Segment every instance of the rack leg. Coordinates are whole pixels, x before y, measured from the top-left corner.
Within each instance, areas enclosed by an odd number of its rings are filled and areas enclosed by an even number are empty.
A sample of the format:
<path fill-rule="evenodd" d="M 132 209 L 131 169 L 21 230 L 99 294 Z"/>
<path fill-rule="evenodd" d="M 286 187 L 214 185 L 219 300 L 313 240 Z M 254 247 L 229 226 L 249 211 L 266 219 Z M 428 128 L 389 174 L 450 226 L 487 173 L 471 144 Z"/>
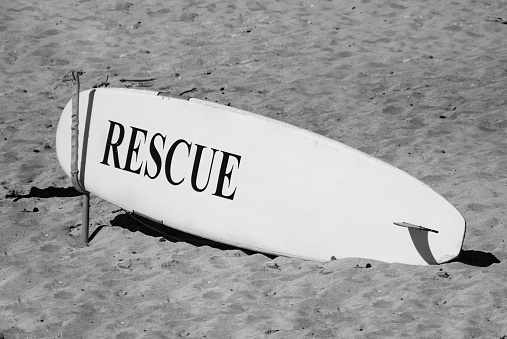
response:
<path fill-rule="evenodd" d="M 82 203 L 83 201 L 82 219 L 82 241 L 83 247 L 84 247 L 88 246 L 89 236 L 89 205 L 90 207 L 89 200 L 90 196 L 88 192 L 84 194 L 83 195 Z"/>

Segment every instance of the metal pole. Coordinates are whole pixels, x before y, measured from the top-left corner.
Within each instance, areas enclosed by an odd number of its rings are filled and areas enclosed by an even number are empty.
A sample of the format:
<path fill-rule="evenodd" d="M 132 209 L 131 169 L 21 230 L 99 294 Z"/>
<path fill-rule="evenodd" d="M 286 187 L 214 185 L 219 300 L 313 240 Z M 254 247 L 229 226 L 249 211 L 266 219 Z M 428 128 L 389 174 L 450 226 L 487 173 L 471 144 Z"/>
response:
<path fill-rule="evenodd" d="M 83 247 L 84 247 L 88 246 L 89 236 L 89 199 L 90 197 L 89 192 L 85 192 L 87 193 L 84 193 L 82 201 L 83 205 L 82 218 L 82 243 Z"/>
<path fill-rule="evenodd" d="M 83 194 L 82 205 L 83 203 L 82 218 L 82 242 L 83 246 L 88 246 L 89 234 L 89 192 L 86 191 L 79 181 L 78 157 L 79 143 L 79 100 L 80 84 L 79 79 L 80 71 L 72 71 L 72 76 L 75 82 L 72 100 L 72 120 L 71 129 L 72 133 L 71 140 L 71 179 L 74 186 L 77 191 Z"/>

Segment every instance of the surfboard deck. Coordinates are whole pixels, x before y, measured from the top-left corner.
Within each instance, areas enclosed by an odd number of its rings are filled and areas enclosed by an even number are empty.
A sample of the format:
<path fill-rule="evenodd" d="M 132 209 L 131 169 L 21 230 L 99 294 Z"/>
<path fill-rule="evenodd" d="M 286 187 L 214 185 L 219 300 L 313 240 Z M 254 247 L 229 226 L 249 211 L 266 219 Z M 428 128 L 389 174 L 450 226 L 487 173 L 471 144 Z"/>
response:
<path fill-rule="evenodd" d="M 368 258 L 382 261 L 412 264 L 438 264 L 452 260 L 459 255 L 465 235 L 465 220 L 451 204 L 425 184 L 397 168 L 336 141 L 276 120 L 218 104 L 195 99 L 186 100 L 161 96 L 157 92 L 123 89 L 101 88 L 80 92 L 79 155 L 79 178 L 85 189 L 130 212 L 136 213 L 173 228 L 216 241 L 260 252 L 320 261 L 350 257 Z M 56 140 L 57 156 L 64 172 L 70 176 L 71 150 L 71 123 L 72 105 L 69 101 L 62 113 L 57 130 Z"/>

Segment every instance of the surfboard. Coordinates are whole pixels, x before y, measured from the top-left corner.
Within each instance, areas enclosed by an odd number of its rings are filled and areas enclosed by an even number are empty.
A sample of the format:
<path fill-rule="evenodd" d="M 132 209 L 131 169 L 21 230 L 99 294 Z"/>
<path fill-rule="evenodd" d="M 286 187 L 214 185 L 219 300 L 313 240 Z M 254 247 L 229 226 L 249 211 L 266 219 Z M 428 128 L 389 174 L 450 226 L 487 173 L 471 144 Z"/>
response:
<path fill-rule="evenodd" d="M 334 140 L 282 122 L 245 111 L 198 99 L 185 99 L 160 96 L 158 92 L 127 89 L 99 88 L 80 92 L 79 155 L 79 180 L 86 190 L 132 213 L 141 215 L 175 229 L 219 242 L 264 253 L 321 261 L 351 257 L 367 258 L 381 261 L 423 265 L 444 263 L 459 256 L 465 233 L 465 219 L 448 201 L 425 184 L 397 168 Z M 71 123 L 72 105 L 70 101 L 63 110 L 56 133 L 57 157 L 65 173 L 70 176 L 71 160 Z"/>

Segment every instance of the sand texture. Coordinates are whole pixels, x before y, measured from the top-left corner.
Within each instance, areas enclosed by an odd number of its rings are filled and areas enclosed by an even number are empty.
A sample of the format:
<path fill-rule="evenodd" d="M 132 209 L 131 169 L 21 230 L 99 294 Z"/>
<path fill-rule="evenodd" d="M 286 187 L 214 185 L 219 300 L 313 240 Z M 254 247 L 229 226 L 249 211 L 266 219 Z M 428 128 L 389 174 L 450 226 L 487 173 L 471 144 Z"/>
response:
<path fill-rule="evenodd" d="M 499 0 L 438 1 L 400 0 L 231 1 L 93 0 L 2 0 L 0 4 L 0 335 L 4 338 L 472 338 L 507 338 L 507 208 L 507 3 Z M 165 237 L 131 219 L 125 212 L 93 195 L 91 201 L 91 231 L 95 233 L 89 247 L 80 247 L 81 199 L 59 166 L 55 152 L 55 132 L 62 109 L 71 98 L 73 85 L 67 75 L 70 70 L 82 70 L 81 89 L 97 86 L 146 88 L 177 96 L 190 96 L 229 105 L 293 124 L 350 145 L 402 169 L 426 183 L 452 202 L 468 222 L 461 260 L 439 266 L 411 266 L 354 258 L 320 263 L 253 253 L 202 241 L 167 229 Z"/>

